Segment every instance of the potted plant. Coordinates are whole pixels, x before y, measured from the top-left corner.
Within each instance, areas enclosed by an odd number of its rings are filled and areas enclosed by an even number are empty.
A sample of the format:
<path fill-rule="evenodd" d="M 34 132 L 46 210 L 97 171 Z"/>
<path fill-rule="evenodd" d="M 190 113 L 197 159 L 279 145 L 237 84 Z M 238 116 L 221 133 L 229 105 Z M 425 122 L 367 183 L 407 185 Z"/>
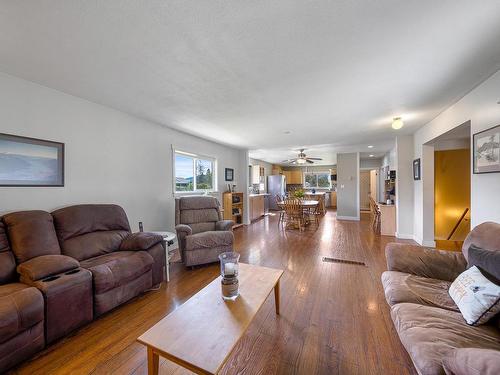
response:
<path fill-rule="evenodd" d="M 293 196 L 296 198 L 304 198 L 305 194 L 304 190 L 302 189 L 298 189 L 293 192 Z"/>

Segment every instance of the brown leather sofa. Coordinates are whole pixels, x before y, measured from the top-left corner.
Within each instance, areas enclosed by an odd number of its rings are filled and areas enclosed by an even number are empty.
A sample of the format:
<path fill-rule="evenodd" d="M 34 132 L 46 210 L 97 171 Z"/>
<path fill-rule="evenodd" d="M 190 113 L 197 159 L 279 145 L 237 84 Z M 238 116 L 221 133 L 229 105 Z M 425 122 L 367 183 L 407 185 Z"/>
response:
<path fill-rule="evenodd" d="M 449 295 L 448 290 L 451 284 L 459 274 L 468 268 L 468 250 L 471 244 L 490 251 L 500 251 L 500 224 L 488 222 L 476 226 L 469 234 L 465 241 L 461 252 L 444 251 L 407 244 L 389 243 L 386 248 L 388 270 L 381 275 L 387 303 L 391 306 L 391 316 L 402 343 L 409 354 L 419 374 L 450 374 L 473 373 L 497 373 L 491 363 L 500 361 L 500 317 L 496 317 L 486 324 L 478 326 L 467 325 L 456 305 Z M 464 360 L 468 354 L 471 360 Z"/>
<path fill-rule="evenodd" d="M 223 252 L 232 251 L 233 247 L 234 237 L 232 230 L 234 223 L 232 220 L 222 220 L 219 201 L 214 197 L 206 196 L 188 196 L 175 199 L 175 219 L 176 229 L 180 252 L 183 263 L 187 266 L 191 266 L 209 263 L 218 261 L 218 255 Z"/>
<path fill-rule="evenodd" d="M 102 314 L 125 302 L 164 280 L 165 262 L 165 250 L 162 244 L 163 237 L 149 233 L 131 233 L 127 217 L 122 208 L 115 205 L 78 205 L 57 210 L 51 214 L 44 211 L 28 211 L 16 212 L 5 215 L 0 222 L 0 373 L 26 359 L 44 347 Z"/>
<path fill-rule="evenodd" d="M 16 272 L 16 264 L 14 256 L 10 250 L 9 244 L 6 234 L 4 225 L 0 220 L 0 374 L 45 347 L 44 335 L 44 301 L 41 293 L 35 288 L 18 282 L 18 276 Z"/>
<path fill-rule="evenodd" d="M 92 274 L 94 299 L 94 314 L 98 316 L 131 299 L 164 280 L 164 275 L 166 258 L 161 236 L 148 233 L 141 233 L 131 234 L 129 223 L 124 210 L 118 205 L 77 205 L 56 210 L 52 214 L 57 235 L 63 254 L 71 257 L 79 261 L 82 268 L 89 270 Z"/>

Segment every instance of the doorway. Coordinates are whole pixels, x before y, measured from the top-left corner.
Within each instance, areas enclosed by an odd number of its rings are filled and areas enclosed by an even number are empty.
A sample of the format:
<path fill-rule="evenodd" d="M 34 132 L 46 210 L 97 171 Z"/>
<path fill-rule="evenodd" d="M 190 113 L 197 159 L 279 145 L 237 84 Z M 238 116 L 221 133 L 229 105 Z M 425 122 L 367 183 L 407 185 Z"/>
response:
<path fill-rule="evenodd" d="M 369 170 L 361 170 L 360 173 L 360 177 L 359 181 L 360 187 L 360 211 L 370 211 L 370 199 L 371 191 L 370 187 L 371 175 Z"/>
<path fill-rule="evenodd" d="M 434 235 L 437 248 L 452 250 L 461 250 L 462 244 L 470 230 L 470 209 L 471 169 L 470 162 L 471 158 L 470 145 L 470 124 L 466 123 L 439 137 L 434 143 Z"/>

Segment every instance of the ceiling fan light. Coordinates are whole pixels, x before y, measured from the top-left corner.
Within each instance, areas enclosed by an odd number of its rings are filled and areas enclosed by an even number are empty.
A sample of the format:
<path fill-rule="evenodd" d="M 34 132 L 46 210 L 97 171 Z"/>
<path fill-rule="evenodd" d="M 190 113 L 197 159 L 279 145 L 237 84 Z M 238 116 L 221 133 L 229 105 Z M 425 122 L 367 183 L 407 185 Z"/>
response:
<path fill-rule="evenodd" d="M 297 158 L 297 163 L 300 164 L 305 164 L 306 162 L 306 160 L 301 158 L 299 158 L 298 160 Z"/>
<path fill-rule="evenodd" d="M 394 117 L 392 123 L 392 128 L 396 130 L 401 129 L 404 125 L 403 121 L 402 121 L 401 117 Z"/>

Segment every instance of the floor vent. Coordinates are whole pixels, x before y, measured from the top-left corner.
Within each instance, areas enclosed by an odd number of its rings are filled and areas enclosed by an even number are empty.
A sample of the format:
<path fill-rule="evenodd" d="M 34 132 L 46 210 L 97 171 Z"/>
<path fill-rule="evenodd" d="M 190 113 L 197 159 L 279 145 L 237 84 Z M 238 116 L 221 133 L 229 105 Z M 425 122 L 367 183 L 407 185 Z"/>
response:
<path fill-rule="evenodd" d="M 354 261 L 328 257 L 322 257 L 322 261 L 325 262 L 338 263 L 349 264 L 356 265 L 365 266 L 367 265 L 363 262 Z"/>

